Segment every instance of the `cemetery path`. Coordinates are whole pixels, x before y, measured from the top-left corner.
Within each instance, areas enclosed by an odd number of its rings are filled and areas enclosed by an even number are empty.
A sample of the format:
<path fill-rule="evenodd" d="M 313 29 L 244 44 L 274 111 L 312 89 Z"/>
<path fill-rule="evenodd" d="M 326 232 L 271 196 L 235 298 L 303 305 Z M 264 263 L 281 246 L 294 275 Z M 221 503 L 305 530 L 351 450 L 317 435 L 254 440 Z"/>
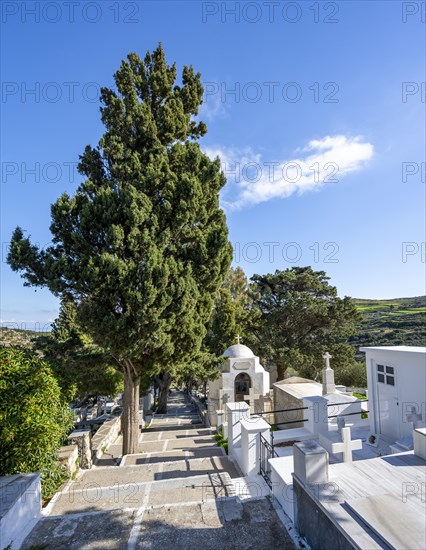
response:
<path fill-rule="evenodd" d="M 213 431 L 203 425 L 197 410 L 183 393 L 175 391 L 170 396 L 168 414 L 155 416 L 150 428 L 141 431 L 139 454 L 121 457 L 121 436 L 113 443 L 92 470 L 81 470 L 76 478 L 52 502 L 44 516 L 27 538 L 22 547 L 27 549 L 37 545 L 45 549 L 96 550 L 112 549 L 187 550 L 202 546 L 204 550 L 295 549 L 292 541 L 268 499 L 242 499 L 239 488 L 245 485 L 237 466 L 216 443 Z"/>

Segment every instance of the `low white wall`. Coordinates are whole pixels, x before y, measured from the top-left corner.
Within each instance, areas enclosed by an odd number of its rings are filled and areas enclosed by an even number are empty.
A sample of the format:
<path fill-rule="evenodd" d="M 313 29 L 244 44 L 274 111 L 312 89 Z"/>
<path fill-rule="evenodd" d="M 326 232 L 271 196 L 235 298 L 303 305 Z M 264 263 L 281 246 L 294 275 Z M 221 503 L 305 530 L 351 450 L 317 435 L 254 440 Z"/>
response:
<path fill-rule="evenodd" d="M 39 473 L 33 473 L 29 474 L 20 474 L 4 477 L 0 477 L 0 489 L 1 499 L 0 506 L 1 510 L 0 517 L 0 548 L 4 548 L 10 545 L 13 550 L 19 549 L 23 541 L 30 532 L 41 517 L 41 492 L 40 477 Z"/>
<path fill-rule="evenodd" d="M 275 458 L 269 460 L 271 471 L 272 491 L 273 495 L 279 503 L 289 518 L 294 522 L 294 503 L 293 480 L 292 474 L 294 470 L 293 455 L 290 456 Z"/>

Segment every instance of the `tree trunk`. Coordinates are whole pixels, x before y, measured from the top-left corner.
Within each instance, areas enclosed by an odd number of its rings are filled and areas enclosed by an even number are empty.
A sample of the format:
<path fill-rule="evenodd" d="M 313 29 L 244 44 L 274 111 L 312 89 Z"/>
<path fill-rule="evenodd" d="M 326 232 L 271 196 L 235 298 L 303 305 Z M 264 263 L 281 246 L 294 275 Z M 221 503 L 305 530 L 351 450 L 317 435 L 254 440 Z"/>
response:
<path fill-rule="evenodd" d="M 123 455 L 130 454 L 134 454 L 138 452 L 139 434 L 139 398 L 140 376 L 134 370 L 129 362 L 126 362 L 124 369 L 124 384 L 123 407 L 122 423 L 123 441 Z"/>
<path fill-rule="evenodd" d="M 277 365 L 277 377 L 278 375 L 277 381 L 279 381 L 284 380 L 285 376 L 285 373 L 287 369 L 288 368 L 283 365 Z"/>
<path fill-rule="evenodd" d="M 173 378 L 167 373 L 161 373 L 156 379 L 159 389 L 158 406 L 156 412 L 159 414 L 167 414 L 167 403 L 170 385 Z"/>
<path fill-rule="evenodd" d="M 155 406 L 158 401 L 158 384 L 156 380 L 156 378 L 154 378 L 153 383 L 153 405 Z"/>

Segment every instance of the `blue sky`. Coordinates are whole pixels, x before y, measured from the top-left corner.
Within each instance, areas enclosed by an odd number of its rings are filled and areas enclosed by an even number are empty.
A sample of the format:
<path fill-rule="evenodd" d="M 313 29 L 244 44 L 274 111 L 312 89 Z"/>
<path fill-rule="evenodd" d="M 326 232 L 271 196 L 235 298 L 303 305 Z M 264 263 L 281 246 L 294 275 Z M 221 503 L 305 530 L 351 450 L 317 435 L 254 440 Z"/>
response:
<path fill-rule="evenodd" d="M 96 145 L 102 133 L 97 97 L 99 86 L 113 85 L 113 75 L 123 58 L 133 50 L 142 56 L 162 41 L 169 62 L 176 61 L 179 72 L 186 63 L 201 72 L 206 91 L 201 116 L 209 128 L 201 146 L 210 155 L 220 154 L 228 179 L 221 201 L 227 212 L 231 240 L 235 249 L 234 265 L 241 265 L 249 276 L 299 265 L 310 265 L 329 274 L 340 295 L 367 298 L 387 298 L 425 294 L 425 26 L 420 3 L 404 2 L 161 2 L 13 2 L 2 2 L 1 238 L 2 242 L 1 285 L 2 323 L 26 328 L 43 327 L 57 316 L 58 302 L 48 291 L 23 287 L 19 274 L 13 273 L 4 261 L 13 227 L 20 225 L 42 246 L 49 243 L 50 204 L 63 192 L 73 193 L 81 180 L 74 167 L 86 144 Z"/>

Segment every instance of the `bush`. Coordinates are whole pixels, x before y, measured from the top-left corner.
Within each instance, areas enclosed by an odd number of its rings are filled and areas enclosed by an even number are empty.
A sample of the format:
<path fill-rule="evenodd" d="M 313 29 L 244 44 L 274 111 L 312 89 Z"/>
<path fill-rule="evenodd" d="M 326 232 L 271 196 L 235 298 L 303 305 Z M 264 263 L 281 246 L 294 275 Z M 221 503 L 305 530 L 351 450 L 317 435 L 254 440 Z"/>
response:
<path fill-rule="evenodd" d="M 10 475 L 18 473 L 41 472 L 43 498 L 51 497 L 54 486 L 59 486 L 67 476 L 57 463 L 57 451 L 72 426 L 72 416 L 67 405 L 64 401 L 57 381 L 47 363 L 29 352 L 18 348 L 0 348 L 0 475 Z"/>
<path fill-rule="evenodd" d="M 214 435 L 214 438 L 219 446 L 224 448 L 225 451 L 228 455 L 228 440 L 224 438 L 223 434 L 221 430 L 219 430 L 217 434 Z"/>
<path fill-rule="evenodd" d="M 336 378 L 336 383 L 344 385 L 348 387 L 354 387 L 367 388 L 367 379 L 365 363 L 354 362 L 340 369 L 336 368 L 335 374 Z"/>

